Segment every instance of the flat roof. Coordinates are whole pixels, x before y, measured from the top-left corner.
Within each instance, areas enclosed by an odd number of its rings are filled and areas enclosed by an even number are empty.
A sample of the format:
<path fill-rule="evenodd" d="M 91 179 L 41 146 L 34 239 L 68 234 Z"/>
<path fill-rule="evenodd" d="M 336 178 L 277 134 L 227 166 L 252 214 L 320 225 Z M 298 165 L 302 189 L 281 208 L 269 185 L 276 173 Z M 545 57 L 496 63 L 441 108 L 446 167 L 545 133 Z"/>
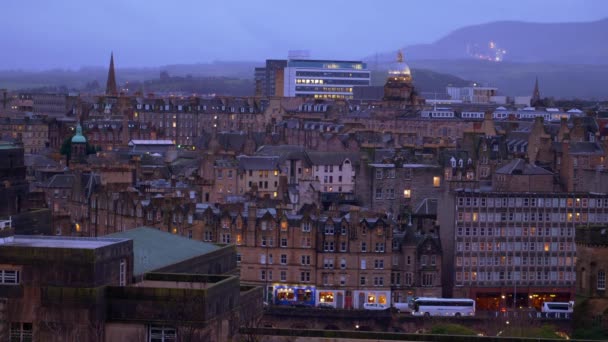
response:
<path fill-rule="evenodd" d="M 121 232 L 108 235 L 105 237 L 133 239 L 134 248 L 134 275 L 137 276 L 145 273 L 163 268 L 220 249 L 217 245 L 191 239 L 159 230 L 159 229 L 148 227 L 140 227 Z"/>
<path fill-rule="evenodd" d="M 96 249 L 129 240 L 122 238 L 97 238 L 75 237 L 62 237 L 15 235 L 12 241 L 4 243 L 0 247 L 5 246 L 16 246 L 40 248 L 59 248 L 82 249 Z"/>

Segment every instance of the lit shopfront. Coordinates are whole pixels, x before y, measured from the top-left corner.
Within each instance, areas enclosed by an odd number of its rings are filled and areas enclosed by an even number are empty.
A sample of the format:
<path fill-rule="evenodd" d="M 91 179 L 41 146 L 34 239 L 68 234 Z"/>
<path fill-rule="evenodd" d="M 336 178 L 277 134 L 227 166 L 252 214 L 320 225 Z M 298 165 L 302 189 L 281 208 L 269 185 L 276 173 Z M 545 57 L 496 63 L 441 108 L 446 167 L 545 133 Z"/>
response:
<path fill-rule="evenodd" d="M 363 290 L 361 291 L 353 291 L 354 295 L 354 308 L 359 309 L 363 309 L 363 304 L 368 303 L 376 303 L 388 306 L 390 306 L 391 300 L 391 291 L 383 291 Z"/>
<path fill-rule="evenodd" d="M 274 288 L 275 300 L 275 304 L 280 305 L 287 305 L 302 304 L 314 306 L 315 304 L 315 296 L 316 290 L 314 286 L 286 285 L 275 285 Z"/>
<path fill-rule="evenodd" d="M 331 306 L 342 309 L 342 308 L 346 308 L 345 303 L 345 291 L 341 290 L 319 289 L 317 291 L 317 299 L 316 301 L 317 305 L 322 303 L 331 305 Z"/>

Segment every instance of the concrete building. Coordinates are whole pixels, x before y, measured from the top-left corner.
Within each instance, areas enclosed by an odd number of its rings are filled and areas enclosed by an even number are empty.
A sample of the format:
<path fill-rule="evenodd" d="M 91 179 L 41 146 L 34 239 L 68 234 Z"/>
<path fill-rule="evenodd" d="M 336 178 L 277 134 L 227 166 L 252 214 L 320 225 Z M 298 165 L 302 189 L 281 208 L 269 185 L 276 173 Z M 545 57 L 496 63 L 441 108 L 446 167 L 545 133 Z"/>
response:
<path fill-rule="evenodd" d="M 497 95 L 497 88 L 493 87 L 471 86 L 473 87 L 457 87 L 447 86 L 446 90 L 450 97 L 455 100 L 460 100 L 466 103 L 490 103 L 491 99 Z"/>
<path fill-rule="evenodd" d="M 302 60 L 292 59 L 287 62 L 284 72 L 283 96 L 290 97 L 307 97 L 337 99 L 353 99 L 353 87 L 358 86 L 369 86 L 371 81 L 371 74 L 367 69 L 367 64 L 360 61 L 309 60 Z"/>
<path fill-rule="evenodd" d="M 141 228 L 102 238 L 71 238 L 28 236 L 12 236 L 11 228 L 0 224 L 0 272 L 1 276 L 0 298 L 3 304 L 0 323 L 0 336 L 2 340 L 22 341 L 55 341 L 78 340 L 86 341 L 183 340 L 228 341 L 236 336 L 239 326 L 257 318 L 262 311 L 261 288 L 241 286 L 238 277 L 230 275 L 236 265 L 236 254 L 233 246 L 223 247 L 191 240 L 153 229 Z"/>
<path fill-rule="evenodd" d="M 255 73 L 254 77 L 255 83 L 255 95 L 264 97 L 283 96 L 284 68 L 287 66 L 288 60 L 266 60 L 264 68 L 255 68 Z"/>
<path fill-rule="evenodd" d="M 455 241 L 454 263 L 448 262 L 443 266 L 454 267 L 454 296 L 477 299 L 479 309 L 534 307 L 539 309 L 544 301 L 568 301 L 574 299 L 576 274 L 575 264 L 577 256 L 574 238 L 576 225 L 606 222 L 608 202 L 606 196 L 588 193 L 522 192 L 484 192 L 459 190 L 455 192 L 453 241 Z"/>

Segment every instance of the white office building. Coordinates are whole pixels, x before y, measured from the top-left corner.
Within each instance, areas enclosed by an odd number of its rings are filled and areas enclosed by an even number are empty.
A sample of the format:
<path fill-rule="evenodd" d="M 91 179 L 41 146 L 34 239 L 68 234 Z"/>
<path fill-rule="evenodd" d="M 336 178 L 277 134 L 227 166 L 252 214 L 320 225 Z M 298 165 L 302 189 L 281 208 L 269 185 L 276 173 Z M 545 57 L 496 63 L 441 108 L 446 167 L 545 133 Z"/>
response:
<path fill-rule="evenodd" d="M 284 70 L 284 96 L 289 97 L 305 97 L 338 99 L 342 98 L 349 99 L 353 99 L 353 87 L 358 86 L 369 86 L 371 83 L 371 74 L 367 67 L 366 63 L 359 61 L 344 61 L 292 59 L 288 61 L 287 66 Z"/>

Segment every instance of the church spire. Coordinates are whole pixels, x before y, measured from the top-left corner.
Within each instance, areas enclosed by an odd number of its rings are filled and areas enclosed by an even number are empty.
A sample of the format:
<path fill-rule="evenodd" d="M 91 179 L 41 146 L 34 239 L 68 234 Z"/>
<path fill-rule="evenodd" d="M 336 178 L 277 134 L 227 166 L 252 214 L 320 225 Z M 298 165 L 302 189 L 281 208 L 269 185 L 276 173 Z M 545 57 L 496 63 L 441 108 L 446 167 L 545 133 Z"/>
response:
<path fill-rule="evenodd" d="M 114 96 L 118 95 L 116 82 L 114 66 L 113 53 L 112 51 L 111 56 L 110 63 L 107 80 L 106 91 L 106 95 Z"/>
<path fill-rule="evenodd" d="M 539 89 L 538 81 L 538 77 L 536 77 L 535 85 L 530 103 L 531 103 L 531 106 L 535 106 L 538 104 L 540 104 L 541 99 Z"/>

